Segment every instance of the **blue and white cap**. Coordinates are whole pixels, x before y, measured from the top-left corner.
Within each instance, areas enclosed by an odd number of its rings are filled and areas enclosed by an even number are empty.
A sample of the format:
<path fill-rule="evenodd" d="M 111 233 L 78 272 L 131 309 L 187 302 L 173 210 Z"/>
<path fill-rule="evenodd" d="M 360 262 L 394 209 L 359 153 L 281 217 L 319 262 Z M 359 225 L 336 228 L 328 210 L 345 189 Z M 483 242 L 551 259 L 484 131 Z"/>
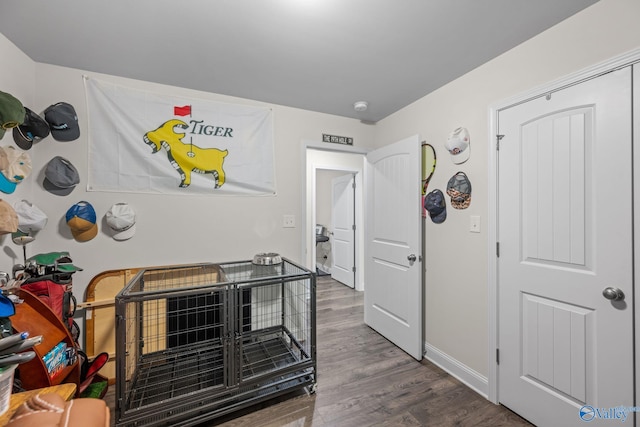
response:
<path fill-rule="evenodd" d="M 13 193 L 15 191 L 17 184 L 21 182 L 31 173 L 32 167 L 31 159 L 28 153 L 18 150 L 12 146 L 0 147 L 0 191 L 9 194 Z"/>

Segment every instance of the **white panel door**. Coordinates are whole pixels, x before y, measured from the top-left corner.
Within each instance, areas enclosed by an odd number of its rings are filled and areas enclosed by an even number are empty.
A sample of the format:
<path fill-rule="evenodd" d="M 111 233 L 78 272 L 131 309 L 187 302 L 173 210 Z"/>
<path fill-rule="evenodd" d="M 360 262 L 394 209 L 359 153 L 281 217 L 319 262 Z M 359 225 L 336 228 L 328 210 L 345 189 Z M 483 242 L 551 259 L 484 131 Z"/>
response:
<path fill-rule="evenodd" d="M 332 252 L 332 263 L 331 274 L 332 278 L 344 284 L 349 287 L 354 288 L 355 248 L 355 180 L 352 174 L 342 176 L 332 179 L 331 186 L 332 192 Z"/>
<path fill-rule="evenodd" d="M 625 68 L 505 110 L 498 114 L 499 134 L 504 135 L 499 145 L 498 214 L 499 254 L 498 263 L 499 324 L 499 401 L 539 426 L 598 425 L 611 425 L 609 408 L 633 407 L 632 229 L 631 73 Z M 619 289 L 626 296 L 618 300 L 606 299 L 604 290 L 611 299 Z"/>
<path fill-rule="evenodd" d="M 365 323 L 384 336 L 413 357 L 420 360 L 423 352 L 422 325 L 423 327 L 421 272 L 421 206 L 417 201 L 421 192 L 421 168 L 420 141 L 417 135 L 373 151 L 367 155 L 366 214 L 365 308 Z"/>

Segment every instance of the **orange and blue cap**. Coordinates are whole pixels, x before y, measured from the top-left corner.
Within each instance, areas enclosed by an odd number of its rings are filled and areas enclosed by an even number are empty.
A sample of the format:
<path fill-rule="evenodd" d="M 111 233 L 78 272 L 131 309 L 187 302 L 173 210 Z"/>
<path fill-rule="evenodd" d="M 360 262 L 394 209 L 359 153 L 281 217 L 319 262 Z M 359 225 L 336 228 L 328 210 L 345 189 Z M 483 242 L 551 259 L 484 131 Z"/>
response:
<path fill-rule="evenodd" d="M 66 213 L 66 221 L 75 240 L 81 242 L 86 242 L 96 237 L 98 230 L 96 213 L 93 207 L 89 202 L 82 201 L 73 205 Z"/>

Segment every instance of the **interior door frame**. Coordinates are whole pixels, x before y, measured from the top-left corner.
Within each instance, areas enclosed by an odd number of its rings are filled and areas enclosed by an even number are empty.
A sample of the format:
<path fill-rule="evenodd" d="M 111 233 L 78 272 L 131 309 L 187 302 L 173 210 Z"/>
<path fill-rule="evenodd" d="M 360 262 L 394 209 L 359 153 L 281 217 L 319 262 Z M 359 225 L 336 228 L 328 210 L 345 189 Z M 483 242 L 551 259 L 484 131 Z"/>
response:
<path fill-rule="evenodd" d="M 498 227 L 498 160 L 497 151 L 499 142 L 497 137 L 498 127 L 498 113 L 503 110 L 546 95 L 621 68 L 640 62 L 640 48 L 629 52 L 571 74 L 557 80 L 531 89 L 514 97 L 503 100 L 489 106 L 488 147 L 488 235 L 487 240 L 488 266 L 488 377 L 487 398 L 494 403 L 499 404 L 497 352 L 499 347 L 498 300 L 497 244 L 499 237 L 497 233 Z M 634 237 L 634 248 L 640 240 L 638 229 L 640 214 L 640 173 L 634 173 L 634 229 L 637 233 Z M 640 353 L 640 316 L 634 316 L 635 350 L 635 389 L 640 383 Z M 639 141 L 640 125 L 638 117 L 639 113 L 635 111 L 635 125 L 634 142 Z M 634 170 L 640 171 L 640 149 L 634 151 Z M 634 250 L 634 271 L 640 271 L 640 254 Z M 640 292 L 635 292 L 635 272 L 634 274 L 634 307 L 640 307 Z M 633 93 L 638 94 L 639 90 L 635 89 Z M 639 105 L 640 100 L 636 100 L 636 105 Z"/>
<path fill-rule="evenodd" d="M 364 178 L 366 155 L 371 150 L 367 148 L 319 142 L 310 140 L 303 140 L 301 152 L 302 163 L 306 176 L 302 183 L 303 187 L 301 212 L 304 219 L 301 246 L 302 250 L 301 259 L 305 260 L 304 265 L 314 271 L 316 254 L 315 236 L 316 214 L 316 174 L 318 170 L 334 170 L 355 174 L 356 191 L 355 196 L 356 212 L 355 216 L 356 234 L 355 240 L 356 254 L 355 261 L 356 271 L 354 280 L 355 290 L 364 292 L 364 270 L 365 266 L 364 251 Z M 360 156 L 361 160 L 360 168 L 353 165 L 320 161 L 308 162 L 307 155 L 310 150 L 326 152 L 339 157 L 344 154 L 354 154 Z"/>

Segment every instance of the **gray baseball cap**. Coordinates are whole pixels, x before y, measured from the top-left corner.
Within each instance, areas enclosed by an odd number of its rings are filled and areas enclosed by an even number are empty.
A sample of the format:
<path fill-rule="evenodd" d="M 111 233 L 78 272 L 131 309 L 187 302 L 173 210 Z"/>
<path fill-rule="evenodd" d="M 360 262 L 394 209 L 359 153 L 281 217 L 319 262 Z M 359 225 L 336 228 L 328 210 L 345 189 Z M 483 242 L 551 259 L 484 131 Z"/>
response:
<path fill-rule="evenodd" d="M 45 169 L 45 178 L 43 184 L 44 188 L 49 192 L 56 195 L 65 196 L 71 193 L 75 187 L 80 181 L 77 169 L 72 165 L 70 161 L 60 156 L 57 156 L 49 161 Z"/>
<path fill-rule="evenodd" d="M 435 189 L 426 195 L 424 203 L 424 207 L 429 213 L 431 219 L 434 223 L 439 224 L 445 221 L 447 216 L 446 207 L 446 202 L 443 194 L 441 190 Z"/>

